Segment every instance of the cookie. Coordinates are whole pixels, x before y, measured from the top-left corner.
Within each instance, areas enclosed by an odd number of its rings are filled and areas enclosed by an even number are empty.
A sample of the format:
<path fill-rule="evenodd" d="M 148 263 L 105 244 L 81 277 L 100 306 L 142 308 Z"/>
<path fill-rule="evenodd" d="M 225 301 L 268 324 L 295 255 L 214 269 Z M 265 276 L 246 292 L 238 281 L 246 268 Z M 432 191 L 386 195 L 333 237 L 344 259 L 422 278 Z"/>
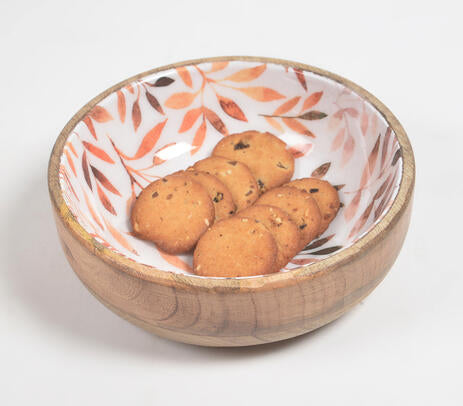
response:
<path fill-rule="evenodd" d="M 198 240 L 213 222 L 215 214 L 213 204 L 206 189 L 197 182 L 191 180 L 190 176 L 174 175 L 160 179 L 147 186 L 140 194 L 135 202 L 131 215 L 131 221 L 134 232 L 139 237 L 153 242 L 163 251 L 170 254 L 176 254 L 188 252 L 193 248 Z"/>
<path fill-rule="evenodd" d="M 239 211 L 253 204 L 258 199 L 258 191 L 257 184 L 255 180 L 247 166 L 235 160 L 230 160 L 225 158 L 213 156 L 199 161 L 194 164 L 193 168 L 198 171 L 203 171 L 211 174 L 219 178 L 229 190 L 236 206 L 236 210 Z"/>
<path fill-rule="evenodd" d="M 284 267 L 298 252 L 300 244 L 300 236 L 298 228 L 285 211 L 275 206 L 261 205 L 256 204 L 238 213 L 237 217 L 245 217 L 253 219 L 264 225 L 273 236 L 277 244 L 277 257 L 275 267 L 275 272 Z"/>
<path fill-rule="evenodd" d="M 286 144 L 281 140 L 275 136 L 267 132 L 263 133 L 255 131 L 247 131 L 242 133 L 233 134 L 223 138 L 215 147 L 212 153 L 213 156 L 220 156 L 246 164 L 257 181 L 261 193 L 284 184 L 290 181 L 294 172 L 294 157 L 286 148 Z"/>
<path fill-rule="evenodd" d="M 303 178 L 292 181 L 286 185 L 291 186 L 310 193 L 317 203 L 319 207 L 322 216 L 321 220 L 320 233 L 321 235 L 327 229 L 331 221 L 335 218 L 340 206 L 338 191 L 327 181 L 314 178 Z"/>
<path fill-rule="evenodd" d="M 188 170 L 186 171 L 180 171 L 175 173 L 174 175 L 182 175 L 190 177 L 190 179 L 202 185 L 207 191 L 215 207 L 215 222 L 229 217 L 234 214 L 236 208 L 231 194 L 227 187 L 215 176 L 208 173 L 194 170 Z"/>
<path fill-rule="evenodd" d="M 275 206 L 287 212 L 290 217 L 298 228 L 300 235 L 300 241 L 299 250 L 301 250 L 319 234 L 321 222 L 321 214 L 317 204 L 310 194 L 294 187 L 289 187 L 288 186 L 275 188 L 266 192 L 258 199 L 257 204 L 261 204 Z"/>
<path fill-rule="evenodd" d="M 224 277 L 238 277 L 269 274 L 275 270 L 275 264 L 278 249 L 274 238 L 264 225 L 249 218 L 240 218 L 235 216 L 214 224 L 200 239 L 195 249 L 193 259 L 193 270 L 195 274 L 203 276 Z"/>

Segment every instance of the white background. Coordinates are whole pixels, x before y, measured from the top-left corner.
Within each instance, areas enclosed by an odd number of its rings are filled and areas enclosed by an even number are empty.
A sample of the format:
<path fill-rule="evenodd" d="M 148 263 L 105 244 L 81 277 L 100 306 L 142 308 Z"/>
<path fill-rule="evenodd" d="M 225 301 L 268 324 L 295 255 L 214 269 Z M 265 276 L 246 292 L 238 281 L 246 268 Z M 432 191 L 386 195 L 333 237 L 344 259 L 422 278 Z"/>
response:
<path fill-rule="evenodd" d="M 462 187 L 463 113 L 462 93 L 463 53 L 462 11 L 458 1 L 277 1 L 96 1 L 0 1 L 0 191 L 0 405 L 129 405 L 164 404 L 233 405 L 240 404 L 387 405 L 461 405 L 463 350 Z M 315 332 L 286 342 L 243 349 L 209 349 L 179 344 L 154 337 L 118 318 L 96 301 L 77 280 L 60 250 L 53 223 L 46 185 L 46 164 L 55 138 L 70 117 L 94 95 L 133 74 L 176 61 L 200 57 L 236 54 L 285 58 L 318 66 L 350 78 L 376 95 L 395 113 L 409 134 L 417 159 L 417 180 L 413 218 L 402 253 L 384 282 L 361 304 L 339 320 Z"/>

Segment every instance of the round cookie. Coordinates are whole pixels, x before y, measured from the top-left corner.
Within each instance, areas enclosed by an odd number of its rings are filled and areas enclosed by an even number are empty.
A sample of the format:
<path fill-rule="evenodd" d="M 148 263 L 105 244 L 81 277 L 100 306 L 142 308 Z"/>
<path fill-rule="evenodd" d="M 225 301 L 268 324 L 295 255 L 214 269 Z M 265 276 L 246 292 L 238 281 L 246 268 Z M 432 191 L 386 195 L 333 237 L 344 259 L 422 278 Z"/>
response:
<path fill-rule="evenodd" d="M 220 156 L 246 164 L 257 181 L 261 193 L 284 184 L 290 181 L 294 172 L 294 156 L 286 149 L 287 145 L 281 140 L 275 136 L 267 132 L 263 133 L 255 131 L 247 131 L 242 133 L 233 134 L 223 138 L 215 147 L 212 153 L 213 156 Z"/>
<path fill-rule="evenodd" d="M 277 271 L 284 267 L 298 252 L 300 244 L 300 236 L 298 228 L 285 211 L 275 206 L 261 205 L 256 204 L 244 210 L 237 215 L 239 217 L 247 217 L 255 220 L 264 225 L 270 232 L 273 236 L 277 244 L 278 249 L 275 270 Z"/>
<path fill-rule="evenodd" d="M 189 176 L 176 175 L 166 177 L 153 182 L 142 191 L 135 202 L 131 215 L 131 221 L 134 232 L 139 237 L 153 242 L 162 250 L 170 254 L 176 254 L 188 252 L 193 248 L 198 240 L 213 222 L 215 213 L 213 204 L 206 189 L 198 183 L 191 180 Z"/>
<path fill-rule="evenodd" d="M 310 193 L 317 203 L 319 207 L 322 216 L 321 221 L 320 234 L 322 234 L 328 227 L 331 221 L 335 218 L 340 206 L 338 191 L 327 181 L 315 178 L 303 178 L 292 181 L 286 185 L 291 186 Z"/>
<path fill-rule="evenodd" d="M 275 270 L 275 263 L 277 256 L 277 245 L 271 233 L 260 223 L 248 218 L 231 217 L 215 224 L 201 237 L 194 252 L 193 261 L 193 270 L 195 274 L 203 276 L 222 277 L 238 277 L 269 274 Z"/>
<path fill-rule="evenodd" d="M 219 178 L 229 190 L 236 206 L 236 210 L 239 211 L 253 204 L 258 199 L 258 191 L 257 184 L 255 180 L 247 166 L 239 162 L 220 157 L 213 156 L 199 161 L 194 164 L 193 168 L 198 171 L 203 171 L 211 174 Z"/>
<path fill-rule="evenodd" d="M 261 204 L 275 206 L 287 212 L 290 217 L 297 226 L 300 233 L 300 241 L 299 250 L 301 250 L 319 234 L 321 222 L 321 214 L 317 204 L 309 193 L 293 187 L 284 186 L 284 187 L 275 188 L 265 193 L 258 199 L 257 204 Z"/>
<path fill-rule="evenodd" d="M 229 217 L 235 213 L 236 208 L 231 194 L 227 187 L 215 176 L 208 173 L 194 170 L 178 171 L 173 175 L 181 175 L 186 176 L 200 184 L 206 189 L 215 207 L 215 222 Z"/>

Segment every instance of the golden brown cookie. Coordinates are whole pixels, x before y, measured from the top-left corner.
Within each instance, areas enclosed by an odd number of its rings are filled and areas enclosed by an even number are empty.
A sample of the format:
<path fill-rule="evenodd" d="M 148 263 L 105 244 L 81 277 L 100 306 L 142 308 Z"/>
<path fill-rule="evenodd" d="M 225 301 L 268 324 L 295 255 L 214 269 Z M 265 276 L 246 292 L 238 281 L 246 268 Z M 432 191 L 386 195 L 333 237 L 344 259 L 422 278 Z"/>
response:
<path fill-rule="evenodd" d="M 277 271 L 284 267 L 299 251 L 300 241 L 300 236 L 298 228 L 285 211 L 275 206 L 261 205 L 256 204 L 238 213 L 237 217 L 247 217 L 256 220 L 265 226 L 273 236 L 277 244 L 278 249 L 275 270 Z"/>
<path fill-rule="evenodd" d="M 257 204 L 264 204 L 278 207 L 288 213 L 290 217 L 296 224 L 300 233 L 301 238 L 299 248 L 300 251 L 319 234 L 321 219 L 320 211 L 317 204 L 310 194 L 297 188 L 285 186 L 276 188 L 266 192 L 258 199 Z"/>
<path fill-rule="evenodd" d="M 176 254 L 188 252 L 193 248 L 198 240 L 213 222 L 214 218 L 214 206 L 205 188 L 198 183 L 191 180 L 189 176 L 175 175 L 160 179 L 147 186 L 139 195 L 134 205 L 131 215 L 131 221 L 133 229 L 136 235 L 144 239 L 152 241 L 162 250 L 170 254 Z"/>
<path fill-rule="evenodd" d="M 200 239 L 194 252 L 193 263 L 193 270 L 195 274 L 203 276 L 224 277 L 238 277 L 269 274 L 275 270 L 275 264 L 278 249 L 274 238 L 264 225 L 249 218 L 240 218 L 235 216 L 214 224 Z"/>
<path fill-rule="evenodd" d="M 340 206 L 338 191 L 327 181 L 315 178 L 303 178 L 292 181 L 286 185 L 291 186 L 310 193 L 317 203 L 319 207 L 322 216 L 320 230 L 321 235 L 328 227 L 331 221 L 335 218 Z"/>
<path fill-rule="evenodd" d="M 238 212 L 239 211 L 253 204 L 258 198 L 258 191 L 256 182 L 247 166 L 235 160 L 231 160 L 220 157 L 211 157 L 195 162 L 193 169 L 206 172 L 218 177 L 230 191 Z"/>
<path fill-rule="evenodd" d="M 174 175 L 182 175 L 190 177 L 192 180 L 197 182 L 203 186 L 207 191 L 215 207 L 215 222 L 232 216 L 235 212 L 236 208 L 231 194 L 227 187 L 215 176 L 208 173 L 194 170 L 188 170 L 186 171 L 180 171 L 175 173 Z"/>
<path fill-rule="evenodd" d="M 261 193 L 289 182 L 293 175 L 294 171 L 294 156 L 286 149 L 287 145 L 277 137 L 267 132 L 263 133 L 255 131 L 247 131 L 242 133 L 233 134 L 223 138 L 215 147 L 212 153 L 213 156 L 220 156 L 246 164 L 257 181 Z"/>

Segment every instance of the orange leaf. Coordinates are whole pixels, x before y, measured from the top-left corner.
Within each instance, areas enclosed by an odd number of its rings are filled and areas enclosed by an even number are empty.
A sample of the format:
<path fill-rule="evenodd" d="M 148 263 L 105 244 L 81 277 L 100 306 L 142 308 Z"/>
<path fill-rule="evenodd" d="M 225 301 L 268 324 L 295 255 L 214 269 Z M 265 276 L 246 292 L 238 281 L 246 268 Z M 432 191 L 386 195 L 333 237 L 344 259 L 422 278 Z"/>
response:
<path fill-rule="evenodd" d="M 83 152 L 82 159 L 82 168 L 86 182 L 91 190 L 92 190 L 92 185 L 89 173 L 88 166 L 88 164 L 87 157 L 85 149 Z"/>
<path fill-rule="evenodd" d="M 159 123 L 146 133 L 136 153 L 133 157 L 128 157 L 122 154 L 121 155 L 127 160 L 134 160 L 139 159 L 143 157 L 153 149 L 159 139 L 163 129 L 166 124 L 167 119 Z"/>
<path fill-rule="evenodd" d="M 202 108 L 196 108 L 189 110 L 184 116 L 181 126 L 178 133 L 182 133 L 188 131 L 194 124 L 200 115 L 202 111 Z"/>
<path fill-rule="evenodd" d="M 304 89 L 306 91 L 308 90 L 306 81 L 305 76 L 302 70 L 295 68 L 294 67 L 294 71 L 295 73 L 297 78 L 301 85 Z"/>
<path fill-rule="evenodd" d="M 289 148 L 289 152 L 295 157 L 293 158 L 299 158 L 305 155 L 312 149 L 313 145 L 309 143 L 305 144 L 301 144 L 295 145 Z"/>
<path fill-rule="evenodd" d="M 114 163 L 113 159 L 103 150 L 100 148 L 86 141 L 82 141 L 83 144 L 86 149 L 91 153 L 102 160 L 112 164 Z"/>
<path fill-rule="evenodd" d="M 283 128 L 278 121 L 271 117 L 264 117 L 269 124 L 274 128 L 279 131 L 283 131 Z"/>
<path fill-rule="evenodd" d="M 204 141 L 206 133 L 206 122 L 203 117 L 203 120 L 200 126 L 197 130 L 193 140 L 192 143 L 192 147 L 193 147 L 190 152 L 192 156 L 193 155 L 197 152 L 198 152 Z"/>
<path fill-rule="evenodd" d="M 97 105 L 90 111 L 89 116 L 96 121 L 100 123 L 106 122 L 112 120 L 113 118 L 109 112 L 104 108 L 100 106 Z"/>
<path fill-rule="evenodd" d="M 371 152 L 370 152 L 368 160 L 364 168 L 361 179 L 360 184 L 360 188 L 364 187 L 368 181 L 375 168 L 379 150 L 380 141 L 380 137 L 379 135 L 374 146 Z"/>
<path fill-rule="evenodd" d="M 122 122 L 123 124 L 125 120 L 126 110 L 126 106 L 125 97 L 121 90 L 117 91 L 118 112 L 121 123 Z"/>
<path fill-rule="evenodd" d="M 363 108 L 361 119 L 361 129 L 363 136 L 366 136 L 366 133 L 368 129 L 368 124 L 369 118 L 365 108 L 365 105 Z"/>
<path fill-rule="evenodd" d="M 361 190 L 359 190 L 344 211 L 344 216 L 346 220 L 346 221 L 350 221 L 355 215 L 357 211 L 361 198 Z"/>
<path fill-rule="evenodd" d="M 306 127 L 296 119 L 294 118 L 282 118 L 283 122 L 291 129 L 296 132 L 310 137 L 315 138 L 315 135 Z"/>
<path fill-rule="evenodd" d="M 117 215 L 115 210 L 108 198 L 101 188 L 97 182 L 96 184 L 97 188 L 97 192 L 101 202 L 107 211 L 116 216 Z"/>
<path fill-rule="evenodd" d="M 134 103 L 132 109 L 132 119 L 135 132 L 138 128 L 141 122 L 141 114 L 138 98 Z"/>
<path fill-rule="evenodd" d="M 180 67 L 176 68 L 176 70 L 179 75 L 184 83 L 189 87 L 192 88 L 192 79 L 190 74 L 186 67 Z"/>
<path fill-rule="evenodd" d="M 95 177 L 101 184 L 104 187 L 109 191 L 114 194 L 121 196 L 121 195 L 118 190 L 114 187 L 107 177 L 100 171 L 96 168 L 94 166 L 90 165 L 90 167 Z"/>
<path fill-rule="evenodd" d="M 101 229 L 105 229 L 99 220 L 95 210 L 90 202 L 88 197 L 84 190 L 82 189 L 86 203 L 89 209 L 91 215 L 93 219 L 98 225 Z"/>
<path fill-rule="evenodd" d="M 154 165 L 159 165 L 165 162 L 166 160 L 159 157 L 159 153 L 165 149 L 176 144 L 174 141 L 173 143 L 169 143 L 165 145 L 156 151 L 154 155 L 153 162 Z"/>
<path fill-rule="evenodd" d="M 225 69 L 228 66 L 229 62 L 227 61 L 223 61 L 221 62 L 216 62 L 212 63 L 211 68 L 208 72 L 209 73 L 211 73 Z"/>
<path fill-rule="evenodd" d="M 344 140 L 345 130 L 345 128 L 341 128 L 333 141 L 331 147 L 331 151 L 335 151 L 340 148 Z"/>
<path fill-rule="evenodd" d="M 166 107 L 174 109 L 182 109 L 189 106 L 193 101 L 198 93 L 180 92 L 179 93 L 175 93 L 173 94 L 166 100 L 165 105 Z"/>
<path fill-rule="evenodd" d="M 251 81 L 257 78 L 264 72 L 266 68 L 266 63 L 255 67 L 243 69 L 229 76 L 228 76 L 223 80 L 227 80 L 235 82 L 246 82 Z"/>
<path fill-rule="evenodd" d="M 66 144 L 69 148 L 76 158 L 78 158 L 78 155 L 72 143 L 73 142 L 68 141 Z"/>
<path fill-rule="evenodd" d="M 219 95 L 217 95 L 220 105 L 225 113 L 231 117 L 236 119 L 239 120 L 247 122 L 248 121 L 245 115 L 238 105 L 232 100 Z"/>
<path fill-rule="evenodd" d="M 226 136 L 228 135 L 228 131 L 224 123 L 215 112 L 205 107 L 204 109 L 205 113 L 207 119 L 215 129 L 223 135 Z"/>
<path fill-rule="evenodd" d="M 286 97 L 271 88 L 263 87 L 248 87 L 246 88 L 239 88 L 235 89 L 242 92 L 252 99 L 263 102 L 267 102 L 280 99 Z"/>
<path fill-rule="evenodd" d="M 297 96 L 293 98 L 284 103 L 274 111 L 273 115 L 281 115 L 288 112 L 289 111 L 295 106 L 296 106 L 300 99 L 300 96 Z"/>
<path fill-rule="evenodd" d="M 352 156 L 355 146 L 355 141 L 353 137 L 349 135 L 348 135 L 347 139 L 344 145 L 342 157 L 342 162 L 341 166 L 345 166 L 348 162 Z"/>
<path fill-rule="evenodd" d="M 130 84 L 129 84 L 125 86 L 125 90 L 126 89 L 132 94 L 134 94 L 134 89 L 132 85 Z"/>
<path fill-rule="evenodd" d="M 345 111 L 343 112 L 345 112 L 351 116 L 355 118 L 357 118 L 359 114 L 358 110 L 357 110 L 354 108 L 347 108 L 343 110 Z"/>
<path fill-rule="evenodd" d="M 186 272 L 191 272 L 192 270 L 190 266 L 184 261 L 177 256 L 168 254 L 158 249 L 159 253 L 164 260 L 170 264 L 181 270 L 188 271 Z"/>
<path fill-rule="evenodd" d="M 120 232 L 114 227 L 103 217 L 103 219 L 106 225 L 108 230 L 117 242 L 123 247 L 129 251 L 136 255 L 138 255 L 138 253 L 130 244 Z"/>
<path fill-rule="evenodd" d="M 323 94 L 323 92 L 322 91 L 313 93 L 304 101 L 303 106 L 301 112 L 302 112 L 316 105 L 320 100 Z"/>
<path fill-rule="evenodd" d="M 93 123 L 90 118 L 89 116 L 85 116 L 83 120 L 84 124 L 85 123 L 89 130 L 92 136 L 97 140 L 97 136 L 94 128 Z"/>
<path fill-rule="evenodd" d="M 77 176 L 75 167 L 70 154 L 69 154 L 68 150 L 65 150 L 65 154 L 68 162 L 71 169 L 74 174 L 74 176 Z"/>

